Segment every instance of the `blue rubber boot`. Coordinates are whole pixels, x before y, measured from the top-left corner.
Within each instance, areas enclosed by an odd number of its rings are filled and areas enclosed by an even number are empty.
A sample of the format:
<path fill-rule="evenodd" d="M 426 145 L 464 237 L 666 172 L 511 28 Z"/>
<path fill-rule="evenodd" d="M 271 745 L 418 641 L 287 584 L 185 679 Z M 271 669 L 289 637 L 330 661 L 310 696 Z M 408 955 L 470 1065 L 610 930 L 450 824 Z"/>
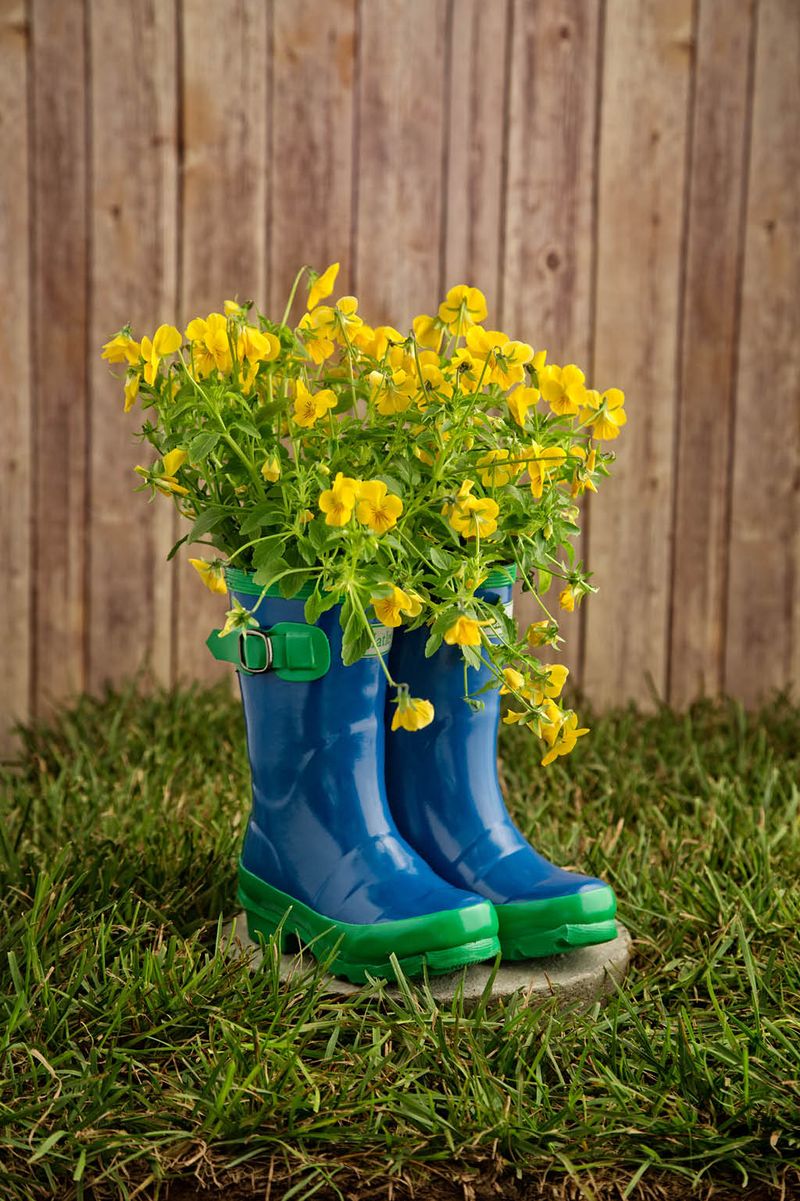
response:
<path fill-rule="evenodd" d="M 322 616 L 316 627 L 305 626 L 302 599 L 263 598 L 255 612 L 260 631 L 248 631 L 236 650 L 236 634 L 208 639 L 226 647 L 220 657 L 231 657 L 230 646 L 252 671 L 239 670 L 254 796 L 239 868 L 239 897 L 247 913 L 249 934 L 255 940 L 280 928 L 282 938 L 294 934 L 319 958 L 327 958 L 334 973 L 359 982 L 370 976 L 395 977 L 389 957 L 394 952 L 405 975 L 445 972 L 498 955 L 496 914 L 485 898 L 443 881 L 400 836 L 387 804 L 384 781 L 384 728 L 385 680 L 378 657 L 366 657 L 348 667 L 342 666 L 338 606 Z M 330 667 L 322 675 L 291 670 L 309 630 L 325 633 L 330 649 Z M 232 595 L 250 609 L 261 592 L 244 572 L 228 571 Z M 275 670 L 276 654 L 287 669 Z M 271 656 L 272 670 L 260 666 Z"/>
<path fill-rule="evenodd" d="M 408 684 L 412 694 L 433 701 L 435 721 L 419 732 L 393 731 L 387 735 L 387 788 L 391 810 L 403 835 L 440 876 L 456 887 L 471 890 L 495 903 L 503 958 L 511 960 L 540 957 L 613 939 L 616 935 L 614 892 L 605 882 L 556 867 L 533 849 L 509 817 L 501 792 L 496 769 L 497 739 L 501 703 L 497 689 L 481 694 L 486 708 L 476 713 L 464 702 L 464 665 L 459 649 L 443 644 L 429 660 L 423 656 L 428 631 L 424 628 L 410 632 L 396 631 L 389 659 L 393 679 Z M 494 585 L 491 579 L 481 593 L 490 600 L 500 599 L 505 607 L 511 604 L 512 584 Z M 491 679 L 488 669 L 468 670 L 472 696 Z"/>

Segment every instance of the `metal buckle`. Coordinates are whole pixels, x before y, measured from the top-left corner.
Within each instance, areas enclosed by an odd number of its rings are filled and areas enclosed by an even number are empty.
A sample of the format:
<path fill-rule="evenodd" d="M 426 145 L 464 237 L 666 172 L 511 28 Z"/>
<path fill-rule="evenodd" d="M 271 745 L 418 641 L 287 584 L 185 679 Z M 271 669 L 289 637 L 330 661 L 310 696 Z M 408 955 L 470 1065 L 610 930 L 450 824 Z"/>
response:
<path fill-rule="evenodd" d="M 241 631 L 239 635 L 239 660 L 241 668 L 251 674 L 261 674 L 269 670 L 273 661 L 273 651 L 270 638 L 261 630 L 247 629 Z M 246 639 L 253 636 L 263 639 L 265 650 L 265 666 L 258 668 L 249 666 L 246 660 Z"/>

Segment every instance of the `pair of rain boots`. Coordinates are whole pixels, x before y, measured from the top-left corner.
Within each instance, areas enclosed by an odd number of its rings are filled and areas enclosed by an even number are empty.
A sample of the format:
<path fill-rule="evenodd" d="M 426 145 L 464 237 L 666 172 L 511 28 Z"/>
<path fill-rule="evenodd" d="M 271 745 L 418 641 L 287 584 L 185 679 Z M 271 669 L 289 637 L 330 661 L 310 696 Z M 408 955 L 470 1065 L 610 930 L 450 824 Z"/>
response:
<path fill-rule="evenodd" d="M 304 624 L 303 599 L 266 595 L 253 612 L 260 628 L 222 638 L 214 631 L 208 642 L 213 654 L 238 663 L 253 787 L 253 802 L 239 868 L 239 895 L 254 942 L 278 932 L 284 950 L 294 936 L 337 975 L 359 983 L 372 976 L 394 979 L 393 954 L 404 975 L 438 974 L 496 957 L 513 960 L 545 956 L 615 938 L 615 893 L 605 882 L 556 867 L 536 852 L 514 825 L 505 807 L 496 772 L 496 742 L 501 703 L 496 689 L 484 693 L 485 709 L 475 712 L 463 701 L 464 669 L 459 650 L 443 645 L 430 660 L 423 657 L 427 632 L 395 630 L 388 658 L 391 675 L 434 703 L 435 720 L 423 730 L 387 732 L 395 707 L 387 703 L 385 677 L 376 653 L 344 668 L 337 608 L 329 610 L 314 627 Z M 261 591 L 244 572 L 227 573 L 232 595 L 250 608 Z M 485 594 L 510 605 L 512 584 L 501 574 L 486 581 Z M 472 693 L 484 686 L 483 673 L 469 670 Z"/>

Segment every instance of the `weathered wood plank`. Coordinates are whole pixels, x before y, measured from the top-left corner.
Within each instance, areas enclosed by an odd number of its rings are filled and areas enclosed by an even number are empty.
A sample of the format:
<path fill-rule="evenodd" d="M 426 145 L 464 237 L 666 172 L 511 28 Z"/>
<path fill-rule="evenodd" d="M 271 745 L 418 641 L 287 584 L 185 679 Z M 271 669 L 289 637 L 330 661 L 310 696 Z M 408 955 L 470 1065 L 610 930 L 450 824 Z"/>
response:
<path fill-rule="evenodd" d="M 451 8 L 449 58 L 448 133 L 443 288 L 464 282 L 478 287 L 486 294 L 490 321 L 499 320 L 500 282 L 500 247 L 504 202 L 504 164 L 508 7 L 504 2 L 487 5 L 479 0 L 461 0 Z"/>
<path fill-rule="evenodd" d="M 679 316 L 687 113 L 692 43 L 692 5 L 690 0 L 608 0 L 606 18 L 598 202 L 597 289 L 593 378 L 597 387 L 622 386 L 628 397 L 629 423 L 622 432 L 614 475 L 592 506 L 588 556 L 602 590 L 587 601 L 584 687 L 599 707 L 632 698 L 646 703 L 649 698 L 648 676 L 662 698 L 666 688 L 667 606 L 670 554 L 677 331 Z"/>
<path fill-rule="evenodd" d="M 265 293 L 267 186 L 268 7 L 259 0 L 237 0 L 226 7 L 224 21 L 209 20 L 208 5 L 201 0 L 183 0 L 183 133 L 184 163 L 182 198 L 180 307 L 184 321 L 221 309 L 225 298 L 262 299 Z M 186 560 L 197 548 L 176 557 L 176 675 L 180 678 L 220 679 L 229 673 L 206 652 L 204 642 L 210 628 L 218 622 L 225 603 L 204 589 Z"/>
<path fill-rule="evenodd" d="M 353 99 L 356 29 L 356 0 L 335 0 L 321 7 L 316 0 L 297 0 L 275 5 L 273 39 L 270 231 L 269 258 L 269 302 L 276 319 L 281 316 L 296 273 L 304 263 L 321 272 L 330 262 L 341 261 L 337 293 L 345 294 L 349 287 L 351 244 L 353 173 Z M 304 311 L 300 295 L 295 313 Z"/>
<path fill-rule="evenodd" d="M 403 330 L 417 312 L 433 312 L 439 301 L 446 85 L 445 64 L 446 5 L 443 0 L 371 0 L 361 5 L 358 63 L 358 170 L 356 247 L 354 281 L 366 318 L 373 324 L 388 322 Z"/>
<path fill-rule="evenodd" d="M 678 366 L 679 403 L 673 562 L 669 700 L 682 707 L 700 694 L 718 694 L 722 682 L 730 456 L 736 334 L 741 256 L 742 182 L 747 152 L 749 62 L 754 3 L 730 6 L 725 0 L 701 0 L 698 23 L 687 230 L 687 255 L 681 356 Z"/>
<path fill-rule="evenodd" d="M 2 592 L 2 647 L 0 651 L 0 677 L 4 681 L 0 701 L 0 758 L 10 757 L 17 749 L 11 731 L 12 724 L 29 718 L 31 695 L 31 640 L 30 617 L 33 594 L 31 572 L 31 447 L 29 243 L 28 237 L 29 197 L 27 58 L 28 32 L 25 4 L 20 0 L 2 0 L 0 7 L 0 163 L 0 277 L 3 281 L 5 316 L 0 323 L 0 377 L 4 386 L 4 434 L 0 447 L 0 560 L 4 565 L 4 586 Z"/>
<path fill-rule="evenodd" d="M 772 689 L 785 686 L 800 673 L 800 323 L 800 72 L 800 9 L 794 0 L 761 0 L 758 17 L 756 66 L 736 401 L 725 677 L 725 688 L 747 704 L 755 704 Z"/>
<path fill-rule="evenodd" d="M 593 232 L 598 44 L 600 33 L 600 4 L 595 0 L 516 0 L 512 10 L 506 214 L 503 241 L 501 320 L 508 332 L 548 351 L 550 360 L 562 364 L 577 362 L 591 377 Z M 542 657 L 567 661 L 576 680 L 582 656 L 583 613 L 561 614 L 560 625 L 565 642 L 559 653 L 544 651 Z M 522 623 L 542 618 L 542 613 L 532 596 L 520 596 L 517 612 Z M 582 537 L 575 546 L 578 559 L 585 554 Z M 557 606 L 556 586 L 545 600 Z"/>
<path fill-rule="evenodd" d="M 46 0 L 31 0 L 31 58 L 33 111 L 32 136 L 33 224 L 33 309 L 38 336 L 33 337 L 32 365 L 35 394 L 35 446 L 33 451 L 35 534 L 34 674 L 37 710 L 85 688 L 86 613 L 85 608 L 86 535 L 87 385 L 87 189 L 85 15 L 82 4 L 54 4 Z"/>
<path fill-rule="evenodd" d="M 92 233 L 90 341 L 90 399 L 91 445 L 90 476 L 89 687 L 99 689 L 107 682 L 119 683 L 148 662 L 156 679 L 169 684 L 171 659 L 171 605 L 174 568 L 164 560 L 173 540 L 173 504 L 161 498 L 148 508 L 144 497 L 134 496 L 134 465 L 151 461 L 152 451 L 132 437 L 143 419 L 139 405 L 128 416 L 122 412 L 121 385 L 111 374 L 122 375 L 123 368 L 111 368 L 99 358 L 99 345 L 129 321 L 137 337 L 152 333 L 161 322 L 174 322 L 176 311 L 177 78 L 176 15 L 173 0 L 136 0 L 122 7 L 113 0 L 90 0 L 90 36 L 92 71 Z"/>

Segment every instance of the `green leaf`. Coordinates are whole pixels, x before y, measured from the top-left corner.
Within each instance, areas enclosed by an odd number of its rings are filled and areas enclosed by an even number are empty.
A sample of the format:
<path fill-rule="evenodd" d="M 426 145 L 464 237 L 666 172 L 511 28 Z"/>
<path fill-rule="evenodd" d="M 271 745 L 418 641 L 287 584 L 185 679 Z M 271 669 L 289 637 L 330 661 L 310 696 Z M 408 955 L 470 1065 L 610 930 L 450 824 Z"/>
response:
<path fill-rule="evenodd" d="M 479 670 L 482 666 L 481 656 L 478 648 L 470 646 L 462 646 L 462 653 L 465 660 L 470 667 Z"/>
<path fill-rule="evenodd" d="M 279 586 L 281 595 L 284 599 L 290 599 L 295 596 L 311 577 L 311 572 L 298 572 L 294 571 L 280 580 Z"/>
<path fill-rule="evenodd" d="M 167 556 L 167 561 L 171 561 L 174 557 L 181 546 L 186 543 L 189 536 L 187 533 L 177 541 L 172 547 Z"/>
<path fill-rule="evenodd" d="M 429 658 L 433 656 L 442 644 L 443 638 L 442 633 L 432 632 L 428 638 L 425 645 L 424 652 L 425 658 Z"/>
<path fill-rule="evenodd" d="M 548 592 L 552 582 L 552 575 L 550 572 L 540 569 L 538 573 L 539 593 L 544 594 Z"/>
<path fill-rule="evenodd" d="M 199 514 L 185 540 L 189 543 L 195 542 L 214 529 L 225 520 L 228 515 L 226 511 L 218 506 L 211 506 Z"/>
<path fill-rule="evenodd" d="M 322 614 L 331 609 L 337 602 L 337 597 L 335 593 L 329 592 L 320 592 L 317 588 L 306 601 L 304 614 L 307 624 L 316 624 Z"/>
<path fill-rule="evenodd" d="M 348 595 L 343 605 L 340 617 L 340 623 L 342 630 L 342 661 L 345 666 L 349 666 L 361 659 L 371 645 L 371 640 L 362 615 Z"/>
<path fill-rule="evenodd" d="M 219 442 L 220 436 L 219 432 L 205 432 L 196 436 L 189 444 L 187 449 L 190 463 L 196 463 L 205 459 L 216 446 Z"/>
<path fill-rule="evenodd" d="M 267 561 L 258 567 L 254 574 L 254 580 L 255 584 L 261 587 L 269 588 L 273 583 L 278 582 L 285 572 L 291 570 L 289 565 L 284 558 L 277 557 Z"/>

